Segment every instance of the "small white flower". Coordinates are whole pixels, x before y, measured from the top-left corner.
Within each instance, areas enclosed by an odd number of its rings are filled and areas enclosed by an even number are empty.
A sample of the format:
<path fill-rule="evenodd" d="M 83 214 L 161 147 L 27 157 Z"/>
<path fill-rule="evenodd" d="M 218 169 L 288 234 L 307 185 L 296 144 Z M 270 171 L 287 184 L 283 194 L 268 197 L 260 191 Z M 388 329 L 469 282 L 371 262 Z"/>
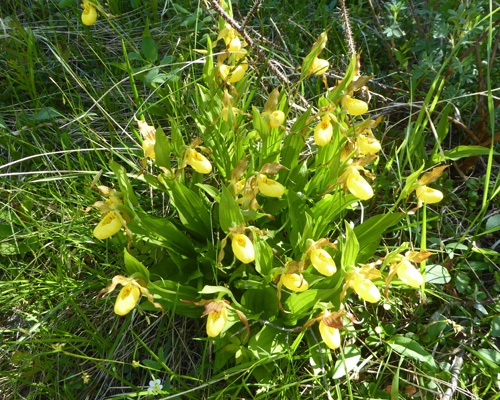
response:
<path fill-rule="evenodd" d="M 161 381 L 160 379 L 156 379 L 156 381 L 152 380 L 149 382 L 149 386 L 148 391 L 156 391 L 164 389 L 163 388 L 163 384 L 162 386 Z"/>

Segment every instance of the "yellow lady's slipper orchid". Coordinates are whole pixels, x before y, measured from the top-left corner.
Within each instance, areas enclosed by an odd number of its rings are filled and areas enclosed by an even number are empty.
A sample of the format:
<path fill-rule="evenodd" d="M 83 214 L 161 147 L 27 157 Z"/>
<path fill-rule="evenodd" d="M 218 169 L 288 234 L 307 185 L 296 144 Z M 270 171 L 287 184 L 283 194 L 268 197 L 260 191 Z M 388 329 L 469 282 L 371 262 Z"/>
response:
<path fill-rule="evenodd" d="M 212 166 L 208 159 L 193 148 L 188 148 L 187 150 L 186 159 L 187 163 L 197 172 L 203 174 L 207 174 L 211 172 Z"/>
<path fill-rule="evenodd" d="M 311 74 L 322 75 L 327 72 L 327 71 L 329 67 L 329 63 L 326 59 L 315 58 L 308 72 Z"/>
<path fill-rule="evenodd" d="M 408 258 L 404 257 L 402 261 L 395 266 L 397 276 L 406 284 L 412 287 L 420 287 L 423 282 L 423 278 L 421 274 L 412 264 Z"/>
<path fill-rule="evenodd" d="M 118 315 L 123 316 L 127 314 L 135 307 L 139 300 L 141 293 L 139 287 L 133 283 L 129 283 L 123 287 L 120 291 L 115 303 L 114 312 Z"/>
<path fill-rule="evenodd" d="M 443 198 L 443 194 L 440 190 L 433 189 L 425 185 L 424 185 L 417 187 L 416 192 L 417 198 L 421 201 L 430 204 L 436 203 L 440 202 Z"/>
<path fill-rule="evenodd" d="M 325 343 L 328 347 L 332 349 L 336 349 L 340 347 L 341 343 L 341 339 L 339 330 L 335 328 L 326 325 L 322 319 L 319 323 L 319 330 L 322 338 Z"/>
<path fill-rule="evenodd" d="M 119 232 L 123 224 L 121 217 L 117 211 L 109 211 L 94 229 L 93 234 L 97 239 L 103 240 L 108 238 Z"/>
<path fill-rule="evenodd" d="M 206 327 L 207 335 L 210 337 L 215 337 L 219 335 L 222 331 L 226 323 L 228 318 L 227 314 L 227 310 L 225 306 L 222 306 L 219 311 L 215 310 L 209 313 L 208 315 Z"/>
<path fill-rule="evenodd" d="M 378 289 L 371 280 L 359 276 L 354 279 L 352 286 L 353 290 L 359 295 L 359 297 L 368 302 L 374 303 L 380 300 L 380 293 Z"/>
<path fill-rule="evenodd" d="M 354 116 L 361 115 L 367 112 L 368 110 L 368 104 L 365 102 L 361 100 L 351 98 L 349 95 L 346 95 L 342 97 L 342 108 L 347 111 L 347 113 Z"/>
<path fill-rule="evenodd" d="M 415 251 L 407 251 L 404 256 L 399 254 L 403 249 L 407 248 L 408 243 L 403 243 L 403 245 L 398 249 L 388 254 L 385 258 L 386 262 L 390 263 L 389 272 L 385 280 L 386 285 L 385 294 L 387 298 L 389 285 L 393 278 L 396 274 L 403 282 L 412 287 L 420 287 L 424 281 L 423 277 L 418 269 L 414 265 L 422 262 L 434 254 L 434 253 L 425 250 Z"/>
<path fill-rule="evenodd" d="M 117 285 L 122 285 L 123 287 L 120 291 L 115 303 L 114 312 L 118 315 L 123 316 L 129 313 L 137 304 L 141 295 L 145 295 L 150 303 L 157 308 L 160 308 L 164 312 L 163 306 L 155 301 L 151 293 L 147 288 L 148 284 L 143 278 L 131 278 L 120 275 L 117 275 L 113 277 L 111 284 L 102 290 L 97 297 L 109 294 L 115 289 Z"/>
<path fill-rule="evenodd" d="M 381 277 L 381 273 L 375 266 L 382 261 L 364 265 L 362 268 L 352 267 L 345 279 L 345 283 L 340 296 L 340 302 L 344 298 L 348 288 L 352 288 L 357 293 L 359 297 L 368 302 L 375 303 L 380 299 L 380 293 L 376 285 L 371 281 Z"/>
<path fill-rule="evenodd" d="M 230 27 L 225 37 L 224 36 L 224 41 L 229 52 L 239 52 L 241 49 L 242 45 L 237 33 L 234 29 Z"/>
<path fill-rule="evenodd" d="M 84 9 L 82 13 L 81 18 L 82 21 L 84 25 L 90 26 L 94 24 L 97 18 L 97 11 L 94 5 L 94 4 L 87 0 L 83 0 L 83 2 L 81 5 Z"/>
<path fill-rule="evenodd" d="M 365 134 L 359 134 L 356 141 L 357 146 L 361 154 L 374 154 L 378 153 L 381 149 L 381 147 L 380 142 L 376 139 L 372 137 L 364 135 Z"/>
<path fill-rule="evenodd" d="M 257 178 L 257 182 L 260 193 L 261 193 L 269 197 L 280 197 L 285 193 L 285 188 L 283 185 L 276 181 L 267 177 L 267 176 L 263 174 L 259 174 Z"/>
<path fill-rule="evenodd" d="M 233 67 L 225 64 L 221 64 L 218 71 L 220 76 L 223 81 L 228 81 L 231 83 L 237 82 L 243 78 L 248 68 L 248 64 L 243 64 Z"/>
<path fill-rule="evenodd" d="M 283 111 L 277 110 L 276 110 L 269 114 L 269 118 L 268 122 L 270 127 L 272 128 L 276 128 L 282 125 L 285 119 L 285 115 Z"/>
<path fill-rule="evenodd" d="M 326 115 L 322 117 L 321 122 L 315 127 L 314 132 L 314 140 L 317 146 L 326 146 L 330 141 L 333 135 L 333 127 L 330 120 L 329 116 Z"/>
<path fill-rule="evenodd" d="M 245 264 L 255 261 L 255 253 L 253 244 L 250 239 L 246 235 L 242 234 L 231 234 L 232 248 L 233 252 L 238 260 Z"/>
<path fill-rule="evenodd" d="M 308 289 L 308 284 L 306 280 L 301 275 L 294 273 L 289 274 L 284 272 L 281 276 L 281 280 L 282 284 L 290 290 L 293 291 L 298 292 L 302 292 Z"/>
<path fill-rule="evenodd" d="M 318 272 L 325 276 L 332 276 L 336 271 L 336 266 L 334 261 L 328 252 L 322 249 L 313 248 L 308 254 L 311 262 Z"/>
<path fill-rule="evenodd" d="M 346 171 L 347 175 L 346 184 L 347 187 L 352 194 L 362 200 L 367 200 L 374 196 L 373 190 L 367 181 L 362 177 L 357 169 L 353 167 L 349 167 L 349 171 Z"/>
<path fill-rule="evenodd" d="M 142 145 L 145 156 L 147 158 L 155 159 L 155 154 L 154 149 L 156 141 L 156 130 L 154 126 L 148 125 L 146 121 L 138 119 L 134 117 L 134 118 L 138 125 L 140 133 L 143 138 L 143 142 Z"/>

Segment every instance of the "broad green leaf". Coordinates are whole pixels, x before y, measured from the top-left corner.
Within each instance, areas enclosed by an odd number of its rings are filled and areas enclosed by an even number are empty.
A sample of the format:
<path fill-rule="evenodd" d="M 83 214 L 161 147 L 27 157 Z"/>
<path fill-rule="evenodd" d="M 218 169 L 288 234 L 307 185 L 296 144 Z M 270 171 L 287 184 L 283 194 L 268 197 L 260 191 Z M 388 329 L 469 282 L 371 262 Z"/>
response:
<path fill-rule="evenodd" d="M 158 166 L 162 166 L 168 169 L 171 169 L 171 164 L 170 160 L 171 152 L 171 146 L 169 141 L 161 127 L 156 130 L 155 138 L 156 138 L 154 149 L 155 153 L 155 161 Z"/>
<path fill-rule="evenodd" d="M 276 290 L 272 287 L 268 287 L 260 289 L 251 289 L 246 291 L 241 298 L 241 304 L 253 314 L 261 315 L 261 318 L 268 320 L 279 313 L 278 302 L 276 295 Z"/>
<path fill-rule="evenodd" d="M 172 204 L 177 211 L 182 224 L 194 234 L 203 238 L 207 238 L 211 236 L 210 217 L 205 205 L 200 197 L 194 192 L 182 184 L 176 181 L 166 181 L 167 187 Z"/>
<path fill-rule="evenodd" d="M 319 301 L 323 301 L 330 298 L 333 294 L 331 289 L 309 289 L 303 292 L 292 294 L 285 302 L 286 306 L 285 309 L 289 309 L 293 315 L 297 315 L 309 313 L 314 305 Z"/>
<path fill-rule="evenodd" d="M 207 86 L 213 91 L 215 87 L 214 72 L 214 65 L 212 53 L 212 42 L 209 36 L 210 35 L 206 35 L 207 41 L 206 47 L 207 49 L 207 53 L 205 56 L 205 63 L 203 69 L 203 79 Z"/>
<path fill-rule="evenodd" d="M 148 289 L 153 295 L 156 301 L 160 303 L 165 309 L 182 316 L 194 318 L 199 318 L 203 311 L 203 307 L 199 307 L 194 305 L 190 305 L 183 302 L 180 300 L 195 301 L 199 296 L 197 290 L 193 287 L 181 285 L 180 283 L 167 280 L 159 280 L 148 285 Z M 141 308 L 149 310 L 154 310 L 159 311 L 150 303 L 144 300 L 141 304 Z"/>
<path fill-rule="evenodd" d="M 270 272 L 273 266 L 273 254 L 272 250 L 268 244 L 258 234 L 254 235 L 254 240 L 253 244 L 255 252 L 255 268 L 257 272 L 263 276 L 267 276 Z"/>
<path fill-rule="evenodd" d="M 356 262 L 364 264 L 372 257 L 378 248 L 383 235 L 387 229 L 401 220 L 405 214 L 398 212 L 392 213 L 377 215 L 370 218 L 353 229 L 359 243 L 359 253 Z"/>
<path fill-rule="evenodd" d="M 258 109 L 254 106 L 252 106 L 253 122 L 253 126 L 255 130 L 259 133 L 260 137 L 264 139 L 265 138 L 269 136 L 269 127 L 266 121 L 262 118 Z"/>
<path fill-rule="evenodd" d="M 387 343 L 393 350 L 406 357 L 425 363 L 433 369 L 437 369 L 437 366 L 431 354 L 426 351 L 419 343 L 412 339 L 404 336 L 397 335 L 390 339 Z"/>
<path fill-rule="evenodd" d="M 462 344 L 463 347 L 482 361 L 490 368 L 497 373 L 500 373 L 500 352 L 494 350 L 488 349 L 484 349 L 476 350 L 464 344 Z"/>
<path fill-rule="evenodd" d="M 145 266 L 128 252 L 127 249 L 124 249 L 124 262 L 126 270 L 129 276 L 137 274 L 147 282 L 149 282 L 149 272 Z"/>
<path fill-rule="evenodd" d="M 220 203 L 221 198 L 221 194 L 218 189 L 211 185 L 198 183 L 197 182 L 196 186 L 203 190 L 203 191 L 211 197 L 218 203 Z"/>
<path fill-rule="evenodd" d="M 226 234 L 229 232 L 229 228 L 241 225 L 244 221 L 243 215 L 241 213 L 240 208 L 236 202 L 233 196 L 229 190 L 226 186 L 222 186 L 222 193 L 219 210 L 219 221 L 221 228 Z"/>
<path fill-rule="evenodd" d="M 154 40 L 150 36 L 148 23 L 147 21 L 143 34 L 141 52 L 146 58 L 148 60 L 152 62 L 156 61 L 158 57 L 158 49 Z"/>
<path fill-rule="evenodd" d="M 280 354 L 287 351 L 287 333 L 278 330 L 270 326 L 264 325 L 261 330 L 250 338 L 248 348 L 253 354 L 258 359 L 275 354 Z"/>
<path fill-rule="evenodd" d="M 354 74 L 355 69 L 357 61 L 356 54 L 351 59 L 343 79 L 341 83 L 333 90 L 329 92 L 327 96 L 328 100 L 335 104 L 344 92 L 346 88 L 351 82 L 353 80 Z"/>
<path fill-rule="evenodd" d="M 491 321 L 491 336 L 494 337 L 500 337 L 500 316 L 495 316 Z"/>
<path fill-rule="evenodd" d="M 426 283 L 437 284 L 443 285 L 448 283 L 451 281 L 451 277 L 448 271 L 443 266 L 435 264 L 426 265 L 425 279 Z"/>
<path fill-rule="evenodd" d="M 345 240 L 342 245 L 342 251 L 341 264 L 344 271 L 350 266 L 355 266 L 356 262 L 359 252 L 359 243 L 357 239 L 356 235 L 352 229 L 347 221 L 345 221 L 346 231 L 346 236 Z"/>
<path fill-rule="evenodd" d="M 331 222 L 337 220 L 341 213 L 348 207 L 359 200 L 354 195 L 344 195 L 342 192 L 338 191 L 337 192 L 323 196 L 321 200 L 314 205 L 311 210 L 313 218 L 313 239 L 317 240 L 325 236 L 328 231 L 332 229 Z"/>
<path fill-rule="evenodd" d="M 489 147 L 477 146 L 458 146 L 453 149 L 445 151 L 444 152 L 446 159 L 455 161 L 464 158 L 476 156 L 488 155 L 490 151 Z M 441 156 L 438 152 L 431 160 L 432 163 L 437 163 L 443 161 Z M 500 154 L 497 151 L 492 153 L 496 156 Z"/>
<path fill-rule="evenodd" d="M 223 286 L 215 286 L 205 285 L 202 290 L 197 293 L 204 295 L 207 294 L 224 293 L 228 295 L 232 296 L 232 292 L 227 288 Z"/>
<path fill-rule="evenodd" d="M 287 198 L 289 214 L 288 216 L 288 220 L 291 226 L 290 231 L 290 242 L 293 248 L 297 248 L 299 246 L 300 236 L 304 230 L 305 225 L 307 220 L 305 216 L 306 212 L 306 199 L 303 194 L 299 194 L 289 189 Z"/>
<path fill-rule="evenodd" d="M 344 355 L 344 360 L 339 357 L 337 360 L 333 369 L 333 379 L 338 379 L 343 377 L 357 366 L 361 358 L 361 351 L 358 345 L 348 345 L 343 349 Z M 345 365 L 344 363 L 345 359 Z"/>
<path fill-rule="evenodd" d="M 161 218 L 143 214 L 137 214 L 137 218 L 140 222 L 143 229 L 142 235 L 147 235 L 148 231 L 155 236 L 159 236 L 162 240 L 162 245 L 171 253 L 178 255 L 182 255 L 189 258 L 196 258 L 194 247 L 191 239 L 183 233 L 167 218 Z"/>
<path fill-rule="evenodd" d="M 114 173 L 117 178 L 120 188 L 120 190 L 128 200 L 133 206 L 138 206 L 138 202 L 127 175 L 125 168 L 119 164 L 112 160 L 111 159 L 109 166 Z"/>
<path fill-rule="evenodd" d="M 171 140 L 173 147 L 175 155 L 180 159 L 183 155 L 185 147 L 184 139 L 183 138 L 178 125 L 174 118 L 169 118 L 169 119 L 171 127 Z"/>
<path fill-rule="evenodd" d="M 485 232 L 482 234 L 489 234 L 497 231 L 500 230 L 500 214 L 496 214 L 496 215 L 491 216 L 486 222 Z"/>

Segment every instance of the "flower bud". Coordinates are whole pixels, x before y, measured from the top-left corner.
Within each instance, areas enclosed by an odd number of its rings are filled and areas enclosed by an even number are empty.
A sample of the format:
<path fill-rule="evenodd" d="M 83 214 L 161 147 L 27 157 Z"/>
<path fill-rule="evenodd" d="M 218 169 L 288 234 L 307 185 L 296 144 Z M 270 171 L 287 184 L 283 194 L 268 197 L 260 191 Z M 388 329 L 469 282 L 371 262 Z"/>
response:
<path fill-rule="evenodd" d="M 207 332 L 207 335 L 211 337 L 215 337 L 219 335 L 222 331 L 225 325 L 228 318 L 227 313 L 226 307 L 222 307 L 222 308 L 219 312 L 215 311 L 211 312 L 208 316 L 206 328 Z"/>
<path fill-rule="evenodd" d="M 123 287 L 120 291 L 115 303 L 114 312 L 118 315 L 123 316 L 129 313 L 136 305 L 141 295 L 140 289 L 135 284 L 129 283 Z"/>
<path fill-rule="evenodd" d="M 346 110 L 348 114 L 355 116 L 365 114 L 368 110 L 368 104 L 364 101 L 351 98 L 349 95 L 346 95 L 342 97 L 342 107 Z"/>
<path fill-rule="evenodd" d="M 420 287 L 423 282 L 423 278 L 420 272 L 413 266 L 409 260 L 403 259 L 396 267 L 396 272 L 398 276 L 403 282 L 412 287 Z"/>
<path fill-rule="evenodd" d="M 373 190 L 367 181 L 362 177 L 357 169 L 351 167 L 348 173 L 346 184 L 347 187 L 352 194 L 362 200 L 370 199 L 373 195 Z"/>
<path fill-rule="evenodd" d="M 308 289 L 308 284 L 306 280 L 300 275 L 294 273 L 292 274 L 283 274 L 281 278 L 282 284 L 287 288 L 292 291 L 298 292 L 302 292 Z"/>
<path fill-rule="evenodd" d="M 419 186 L 416 190 L 416 194 L 418 199 L 429 204 L 437 203 L 441 201 L 443 198 L 443 194 L 441 191 L 425 186 L 427 185 L 421 185 L 423 186 Z"/>
<path fill-rule="evenodd" d="M 281 197 L 285 191 L 285 187 L 277 181 L 270 179 L 264 174 L 259 174 L 257 181 L 258 183 L 258 187 L 261 193 L 267 196 L 272 197 Z"/>
<path fill-rule="evenodd" d="M 109 211 L 94 229 L 93 234 L 97 239 L 103 240 L 108 238 L 119 232 L 122 226 L 122 222 L 118 212 L 114 211 Z"/>
<path fill-rule="evenodd" d="M 361 134 L 359 135 L 358 135 L 356 143 L 358 148 L 362 154 L 374 154 L 378 153 L 381 149 L 381 147 L 380 143 L 377 139 L 366 136 L 366 135 Z"/>
<path fill-rule="evenodd" d="M 329 66 L 329 62 L 327 60 L 323 59 L 315 58 L 309 70 L 309 73 L 313 73 L 317 75 L 321 75 L 327 72 Z"/>
<path fill-rule="evenodd" d="M 242 234 L 233 234 L 231 238 L 232 242 L 232 248 L 233 252 L 237 259 L 241 261 L 242 263 L 247 264 L 255 260 L 255 255 L 253 243 L 251 241 L 246 235 Z"/>
<path fill-rule="evenodd" d="M 333 133 L 333 127 L 328 116 L 323 116 L 321 122 L 315 127 L 314 132 L 314 140 L 317 146 L 323 146 L 327 145 L 330 141 L 332 137 Z"/>
<path fill-rule="evenodd" d="M 203 174 L 207 174 L 211 172 L 212 166 L 208 159 L 194 149 L 188 149 L 187 159 L 187 163 L 197 172 Z"/>
<path fill-rule="evenodd" d="M 311 262 L 318 272 L 325 276 L 332 276 L 336 272 L 336 268 L 335 263 L 329 253 L 322 249 L 314 249 L 309 253 L 309 257 Z"/>
<path fill-rule="evenodd" d="M 94 24 L 97 18 L 97 13 L 96 9 L 91 3 L 86 0 L 81 4 L 84 9 L 82 13 L 81 18 L 82 21 L 84 25 L 90 26 Z"/>
<path fill-rule="evenodd" d="M 378 289 L 374 283 L 368 279 L 364 279 L 358 275 L 354 280 L 352 285 L 354 290 L 359 296 L 359 297 L 368 302 L 375 303 L 380 299 L 380 293 Z"/>
<path fill-rule="evenodd" d="M 325 343 L 328 347 L 332 349 L 336 349 L 340 347 L 341 342 L 340 333 L 338 329 L 327 326 L 322 319 L 319 323 L 319 330 L 322 338 Z"/>

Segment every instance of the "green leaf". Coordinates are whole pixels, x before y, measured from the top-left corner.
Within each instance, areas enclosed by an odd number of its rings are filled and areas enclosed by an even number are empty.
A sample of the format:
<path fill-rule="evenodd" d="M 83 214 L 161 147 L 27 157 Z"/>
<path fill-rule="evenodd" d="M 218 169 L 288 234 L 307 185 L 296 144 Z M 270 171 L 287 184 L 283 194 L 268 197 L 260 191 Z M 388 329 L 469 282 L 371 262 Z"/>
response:
<path fill-rule="evenodd" d="M 317 240 L 325 236 L 328 231 L 331 230 L 331 225 L 332 221 L 336 221 L 342 212 L 351 205 L 359 200 L 359 199 L 352 195 L 344 196 L 342 192 L 338 191 L 337 192 L 323 196 L 322 199 L 311 208 L 311 212 L 313 217 L 313 239 Z"/>
<path fill-rule="evenodd" d="M 286 300 L 285 304 L 292 314 L 297 315 L 308 313 L 310 312 L 312 307 L 318 302 L 328 299 L 334 294 L 331 289 L 309 289 L 305 291 L 300 293 L 294 293 Z"/>
<path fill-rule="evenodd" d="M 128 200 L 133 206 L 138 206 L 139 204 L 131 185 L 124 167 L 112 160 L 111 159 L 109 166 L 114 173 L 117 178 L 120 188 L 120 190 Z"/>
<path fill-rule="evenodd" d="M 491 321 L 491 336 L 494 337 L 500 337 L 500 316 L 495 316 Z"/>
<path fill-rule="evenodd" d="M 181 302 L 181 300 L 194 301 L 199 297 L 197 290 L 193 287 L 181 285 L 180 283 L 167 280 L 163 280 L 159 281 L 156 281 L 148 285 L 148 289 L 153 295 L 156 301 L 160 303 L 165 309 L 182 316 L 196 318 L 200 317 L 203 310 L 203 308 Z M 148 310 L 157 310 L 150 302 L 141 302 L 141 308 Z"/>
<path fill-rule="evenodd" d="M 348 345 L 343 349 L 344 355 L 344 360 L 338 358 L 333 369 L 333 379 L 338 379 L 343 377 L 357 366 L 361 358 L 361 351 L 358 345 Z"/>
<path fill-rule="evenodd" d="M 155 140 L 155 144 L 154 148 L 155 154 L 155 161 L 158 166 L 164 167 L 171 170 L 170 156 L 171 152 L 171 145 L 162 128 L 160 127 L 156 129 Z"/>
<path fill-rule="evenodd" d="M 211 185 L 198 183 L 197 182 L 196 186 L 203 190 L 206 193 L 211 197 L 218 203 L 220 203 L 221 199 L 221 194 L 218 190 L 218 189 Z"/>
<path fill-rule="evenodd" d="M 359 244 L 356 235 L 352 229 L 347 221 L 345 221 L 346 229 L 346 236 L 345 240 L 342 245 L 342 251 L 341 264 L 344 271 L 350 266 L 355 266 L 356 262 L 359 251 Z"/>
<path fill-rule="evenodd" d="M 399 212 L 395 213 L 381 214 L 372 217 L 353 229 L 359 243 L 359 253 L 356 260 L 357 263 L 366 263 L 373 255 L 378 248 L 384 232 L 390 227 L 400 221 L 405 215 L 405 214 Z"/>
<path fill-rule="evenodd" d="M 246 291 L 243 295 L 241 301 L 242 305 L 248 310 L 264 319 L 268 320 L 277 314 L 279 310 L 278 305 L 278 301 L 276 295 L 276 290 L 270 286 L 260 289 L 251 289 Z"/>
<path fill-rule="evenodd" d="M 401 201 L 402 200 L 406 200 L 410 193 L 410 191 L 416 182 L 419 177 L 425 166 L 425 164 L 423 164 L 417 171 L 413 172 L 410 176 L 406 178 L 406 182 L 404 187 L 399 197 L 397 202 Z"/>
<path fill-rule="evenodd" d="M 210 217 L 205 205 L 200 197 L 194 192 L 182 184 L 176 181 L 165 181 L 170 197 L 170 199 L 174 207 L 177 211 L 182 224 L 194 234 L 206 239 L 211 236 Z"/>
<path fill-rule="evenodd" d="M 260 113 L 256 107 L 252 106 L 253 121 L 253 125 L 254 129 L 258 132 L 262 139 L 263 139 L 269 136 L 269 127 L 266 121 L 261 117 Z"/>
<path fill-rule="evenodd" d="M 426 351 L 421 345 L 414 340 L 410 338 L 398 335 L 390 339 L 387 343 L 393 350 L 406 357 L 425 363 L 433 369 L 437 369 L 437 366 L 431 354 Z"/>
<path fill-rule="evenodd" d="M 149 272 L 145 266 L 128 252 L 127 249 L 124 249 L 124 260 L 125 268 L 129 276 L 137 274 L 147 282 L 149 282 L 150 277 Z"/>
<path fill-rule="evenodd" d="M 207 53 L 205 56 L 205 64 L 203 68 L 203 79 L 207 86 L 213 91 L 215 87 L 214 72 L 214 65 L 212 53 L 212 42 L 209 36 L 210 35 L 206 35 L 207 41 Z"/>
<path fill-rule="evenodd" d="M 475 146 L 458 146 L 453 149 L 445 151 L 444 152 L 446 159 L 455 161 L 464 158 L 476 156 L 489 155 L 490 150 L 489 147 Z M 437 163 L 442 161 L 442 158 L 440 154 L 436 154 L 431 160 L 432 163 Z M 492 153 L 496 156 L 500 154 L 497 151 Z"/>
<path fill-rule="evenodd" d="M 270 326 L 264 325 L 260 331 L 249 339 L 248 348 L 257 359 L 261 359 L 267 356 L 287 352 L 287 334 L 276 329 Z"/>
<path fill-rule="evenodd" d="M 221 228 L 225 233 L 229 233 L 229 228 L 241 225 L 244 221 L 243 215 L 241 213 L 240 209 L 233 196 L 229 190 L 226 186 L 222 186 L 222 193 L 219 210 L 219 221 Z"/>
<path fill-rule="evenodd" d="M 305 57 L 301 67 L 301 73 L 300 80 L 302 80 L 309 75 L 309 71 L 314 61 L 318 56 L 324 47 L 324 43 L 327 39 L 327 32 L 323 32 L 320 36 L 315 44 L 309 54 Z M 322 39 L 321 35 L 324 35 Z"/>
<path fill-rule="evenodd" d="M 451 281 L 451 277 L 448 271 L 443 266 L 434 264 L 426 265 L 425 279 L 426 283 L 437 284 L 443 285 L 448 283 Z"/>
<path fill-rule="evenodd" d="M 148 27 L 149 22 L 147 20 L 143 34 L 141 52 L 146 58 L 148 60 L 152 62 L 156 61 L 158 57 L 158 49 L 155 42 L 151 37 L 149 31 L 149 25 Z"/>
<path fill-rule="evenodd" d="M 171 140 L 173 147 L 175 155 L 179 158 L 183 156 L 185 145 L 183 137 L 181 133 L 178 125 L 174 118 L 169 118 L 169 119 L 171 127 Z"/>
<path fill-rule="evenodd" d="M 254 240 L 253 244 L 255 252 L 255 268 L 257 272 L 263 276 L 266 276 L 270 273 L 273 266 L 273 254 L 272 250 L 268 244 L 258 234 L 254 235 Z"/>
<path fill-rule="evenodd" d="M 495 232 L 499 230 L 500 230 L 500 214 L 496 214 L 496 215 L 491 216 L 486 222 L 485 232 L 482 234 L 487 234 Z"/>

